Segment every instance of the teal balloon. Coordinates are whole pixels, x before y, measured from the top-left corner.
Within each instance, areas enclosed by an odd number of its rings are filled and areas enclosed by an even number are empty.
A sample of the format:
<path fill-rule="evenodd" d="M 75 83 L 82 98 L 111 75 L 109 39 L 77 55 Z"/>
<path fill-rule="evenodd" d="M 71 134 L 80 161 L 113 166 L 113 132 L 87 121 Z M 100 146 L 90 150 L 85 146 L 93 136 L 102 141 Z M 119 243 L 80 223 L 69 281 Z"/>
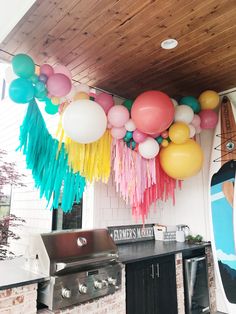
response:
<path fill-rule="evenodd" d="M 15 74 L 22 78 L 30 78 L 35 72 L 35 66 L 34 62 L 31 57 L 25 54 L 17 54 L 17 55 L 13 57 L 12 62 L 13 72 L 14 70 Z"/>
<path fill-rule="evenodd" d="M 127 138 L 126 136 L 123 138 L 124 142 L 128 143 L 130 140 L 130 138 Z"/>
<path fill-rule="evenodd" d="M 29 78 L 32 83 L 35 84 L 38 82 L 38 76 L 35 74 L 34 74 Z"/>
<path fill-rule="evenodd" d="M 132 150 L 134 150 L 136 146 L 136 143 L 133 139 L 131 142 L 131 146 Z"/>
<path fill-rule="evenodd" d="M 55 105 L 51 105 L 49 104 L 45 106 L 45 109 L 46 113 L 47 113 L 51 115 L 53 115 L 57 113 L 58 111 L 59 106 Z"/>
<path fill-rule="evenodd" d="M 9 95 L 11 99 L 12 100 L 17 103 L 27 103 L 31 101 L 34 97 L 35 96 L 35 92 L 33 84 L 28 80 L 23 78 L 19 78 L 12 81 L 9 87 Z"/>
<path fill-rule="evenodd" d="M 125 137 L 130 140 L 130 138 L 131 140 L 133 136 L 133 132 L 129 131 L 127 131 Z"/>
<path fill-rule="evenodd" d="M 168 138 L 167 136 L 167 140 L 170 144 L 171 140 L 169 137 Z"/>
<path fill-rule="evenodd" d="M 161 136 L 158 136 L 158 137 L 154 139 L 160 144 L 162 143 L 163 139 Z"/>
<path fill-rule="evenodd" d="M 199 113 L 201 109 L 200 104 L 196 98 L 192 96 L 185 96 L 187 97 L 183 97 L 180 101 L 181 106 L 182 105 L 186 105 L 192 108 L 194 112 L 195 113 Z"/>
<path fill-rule="evenodd" d="M 123 103 L 124 107 L 125 106 L 130 112 L 133 104 L 133 101 L 131 100 L 125 100 Z"/>
<path fill-rule="evenodd" d="M 39 93 L 45 92 L 45 84 L 43 82 L 39 81 L 35 84 L 35 90 Z"/>

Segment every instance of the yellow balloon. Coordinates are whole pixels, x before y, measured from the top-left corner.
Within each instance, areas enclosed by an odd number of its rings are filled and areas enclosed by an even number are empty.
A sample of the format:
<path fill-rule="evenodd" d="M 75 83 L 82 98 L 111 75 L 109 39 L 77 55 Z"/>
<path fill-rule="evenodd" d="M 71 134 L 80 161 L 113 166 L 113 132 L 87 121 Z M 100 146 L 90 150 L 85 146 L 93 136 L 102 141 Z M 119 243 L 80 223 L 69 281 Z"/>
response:
<path fill-rule="evenodd" d="M 171 178 L 182 180 L 195 175 L 201 170 L 203 163 L 203 152 L 199 144 L 192 139 L 188 139 L 186 143 L 182 144 L 169 143 L 168 147 L 161 149 L 160 154 L 160 162 L 163 169 Z"/>
<path fill-rule="evenodd" d="M 163 140 L 161 143 L 162 148 L 163 147 L 167 147 L 169 144 L 168 140 L 164 139 Z"/>
<path fill-rule="evenodd" d="M 85 92 L 78 92 L 78 94 L 77 92 L 73 98 L 74 101 L 79 100 L 85 99 L 89 100 L 89 95 Z"/>
<path fill-rule="evenodd" d="M 219 104 L 220 98 L 217 92 L 216 92 L 212 90 L 206 90 L 200 94 L 199 99 L 200 105 L 202 110 L 205 109 L 215 109 Z"/>
<path fill-rule="evenodd" d="M 57 105 L 60 103 L 60 99 L 57 97 L 52 97 L 51 100 L 52 104 Z"/>
<path fill-rule="evenodd" d="M 176 122 L 170 127 L 169 132 L 169 137 L 173 143 L 178 144 L 182 144 L 186 142 L 189 139 L 190 135 L 190 130 L 187 124 L 183 122 Z"/>

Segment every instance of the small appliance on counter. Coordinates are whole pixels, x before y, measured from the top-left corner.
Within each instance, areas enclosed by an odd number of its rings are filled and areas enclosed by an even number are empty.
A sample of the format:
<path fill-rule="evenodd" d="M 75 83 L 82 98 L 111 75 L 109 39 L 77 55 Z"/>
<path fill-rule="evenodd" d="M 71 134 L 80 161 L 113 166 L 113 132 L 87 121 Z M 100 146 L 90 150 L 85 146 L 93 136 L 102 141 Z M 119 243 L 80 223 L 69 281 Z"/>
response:
<path fill-rule="evenodd" d="M 190 230 L 189 226 L 182 224 L 176 226 L 177 229 L 176 234 L 176 241 L 179 242 L 185 242 L 186 237 L 190 234 Z"/>

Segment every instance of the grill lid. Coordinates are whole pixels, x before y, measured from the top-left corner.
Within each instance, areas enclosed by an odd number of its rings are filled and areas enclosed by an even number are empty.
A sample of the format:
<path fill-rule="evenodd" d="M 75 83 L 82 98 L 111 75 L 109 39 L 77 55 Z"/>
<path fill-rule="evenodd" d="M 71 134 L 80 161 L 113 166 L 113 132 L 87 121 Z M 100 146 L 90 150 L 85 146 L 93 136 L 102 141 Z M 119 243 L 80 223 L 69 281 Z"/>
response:
<path fill-rule="evenodd" d="M 47 233 L 39 235 L 34 241 L 33 245 L 36 249 L 34 251 L 34 255 L 38 257 L 40 266 L 42 272 L 48 275 L 61 274 L 75 268 L 91 267 L 99 264 L 106 263 L 118 260 L 118 250 L 107 229 L 96 229 L 94 230 L 72 230 Z"/>

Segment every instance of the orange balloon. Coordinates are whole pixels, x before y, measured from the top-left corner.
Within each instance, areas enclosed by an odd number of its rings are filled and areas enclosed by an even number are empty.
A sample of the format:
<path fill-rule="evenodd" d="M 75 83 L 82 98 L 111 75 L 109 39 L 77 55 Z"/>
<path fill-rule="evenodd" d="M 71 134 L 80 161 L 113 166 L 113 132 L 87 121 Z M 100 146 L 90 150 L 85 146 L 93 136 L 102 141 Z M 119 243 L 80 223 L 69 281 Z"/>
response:
<path fill-rule="evenodd" d="M 169 143 L 168 147 L 161 149 L 160 154 L 160 161 L 162 169 L 172 178 L 182 180 L 195 175 L 201 170 L 203 163 L 203 152 L 199 144 L 192 139 L 188 139 L 186 143 L 182 144 Z"/>
<path fill-rule="evenodd" d="M 206 90 L 200 94 L 199 99 L 200 105 L 202 110 L 207 109 L 214 109 L 218 106 L 220 101 L 220 97 L 219 97 L 218 93 L 212 90 Z"/>
<path fill-rule="evenodd" d="M 60 99 L 57 97 L 52 97 L 51 100 L 52 104 L 57 105 L 60 103 Z"/>
<path fill-rule="evenodd" d="M 74 101 L 79 100 L 80 100 L 84 99 L 89 100 L 89 95 L 85 92 L 78 92 L 78 94 L 77 92 L 73 98 Z"/>
<path fill-rule="evenodd" d="M 40 75 L 40 67 L 39 66 L 35 66 L 35 73 L 36 75 Z"/>

